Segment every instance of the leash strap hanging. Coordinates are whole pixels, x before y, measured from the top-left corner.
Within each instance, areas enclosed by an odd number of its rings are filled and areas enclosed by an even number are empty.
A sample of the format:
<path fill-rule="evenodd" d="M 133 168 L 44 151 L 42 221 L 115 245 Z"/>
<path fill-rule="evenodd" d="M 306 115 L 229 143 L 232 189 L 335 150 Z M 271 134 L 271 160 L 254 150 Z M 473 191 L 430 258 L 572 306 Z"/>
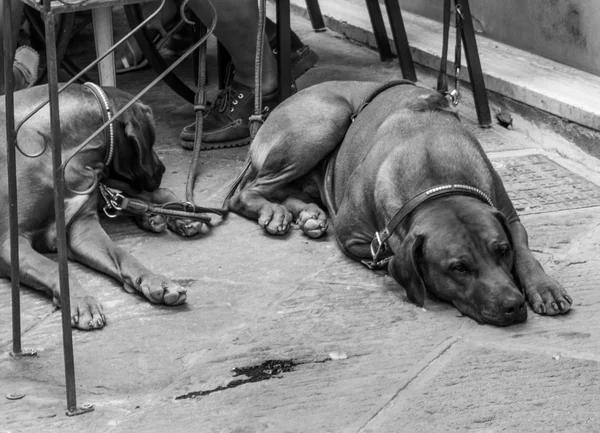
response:
<path fill-rule="evenodd" d="M 454 84 L 454 89 L 450 93 L 452 100 L 453 105 L 457 106 L 460 100 L 459 85 L 459 81 L 461 65 L 462 44 L 462 32 L 463 16 L 461 6 L 460 4 L 456 4 L 456 20 L 455 24 L 456 30 L 456 35 L 455 56 L 454 63 L 455 67 Z"/>
<path fill-rule="evenodd" d="M 255 68 L 255 87 L 254 92 L 255 96 L 254 107 L 255 107 L 254 114 L 250 116 L 249 123 L 250 135 L 253 139 L 264 121 L 264 117 L 262 114 L 262 83 L 263 61 L 263 54 L 264 38 L 266 19 L 266 0 L 260 0 L 258 4 L 259 10 L 259 16 L 256 43 Z"/>
<path fill-rule="evenodd" d="M 451 0 L 444 0 L 443 7 L 443 41 L 442 48 L 440 65 L 437 84 L 437 90 L 441 92 L 446 94 L 448 93 L 447 72 L 447 59 L 449 39 L 450 15 L 451 4 Z"/>
<path fill-rule="evenodd" d="M 203 121 L 206 110 L 206 98 L 205 94 L 206 74 L 206 44 L 201 44 L 199 48 L 198 63 L 198 67 L 197 88 L 194 99 L 195 125 L 194 140 L 192 158 L 186 184 L 186 200 L 193 203 L 194 201 L 194 188 L 198 173 L 198 166 L 202 144 L 203 126 Z M 200 39 L 206 34 L 206 29 L 203 24 L 199 24 L 200 28 Z"/>
<path fill-rule="evenodd" d="M 202 145 L 203 125 L 203 120 L 207 109 L 205 89 L 207 77 L 206 74 L 206 51 L 207 41 L 199 45 L 197 89 L 194 100 L 194 109 L 196 114 L 194 140 L 192 159 L 188 173 L 186 184 L 186 201 L 194 206 L 195 209 L 203 209 L 203 211 L 213 213 L 223 217 L 228 213 L 226 209 L 218 208 L 196 206 L 194 199 L 194 189 L 198 174 L 199 163 Z M 217 12 L 210 0 L 208 2 L 212 9 L 213 15 L 213 20 L 209 33 L 215 28 L 217 20 Z M 207 29 L 203 24 L 200 24 L 200 39 L 206 37 Z M 184 10 L 187 0 L 181 7 L 180 13 L 185 20 Z M 205 216 L 204 219 L 211 221 L 209 217 Z M 201 219 L 197 217 L 187 216 L 191 218 Z"/>
<path fill-rule="evenodd" d="M 437 90 L 450 97 L 453 105 L 456 106 L 460 102 L 459 81 L 461 64 L 462 44 L 462 27 L 464 18 L 460 4 L 455 5 L 455 20 L 456 36 L 454 66 L 455 66 L 454 75 L 454 89 L 448 93 L 447 70 L 447 63 L 449 39 L 449 33 L 451 13 L 451 0 L 444 0 L 443 8 L 443 40 L 441 57 L 437 85 Z"/>

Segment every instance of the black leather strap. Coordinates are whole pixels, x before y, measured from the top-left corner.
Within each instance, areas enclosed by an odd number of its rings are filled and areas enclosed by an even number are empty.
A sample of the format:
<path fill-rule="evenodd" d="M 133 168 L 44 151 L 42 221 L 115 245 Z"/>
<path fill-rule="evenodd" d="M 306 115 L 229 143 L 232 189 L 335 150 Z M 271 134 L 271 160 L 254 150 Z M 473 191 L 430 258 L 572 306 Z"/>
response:
<path fill-rule="evenodd" d="M 398 210 L 382 231 L 376 232 L 370 246 L 372 257 L 371 261 L 362 260 L 363 264 L 372 269 L 379 269 L 386 265 L 392 255 L 388 248 L 386 243 L 400 223 L 406 218 L 419 206 L 425 202 L 441 196 L 454 195 L 463 195 L 475 197 L 494 208 L 494 204 L 488 195 L 479 189 L 468 185 L 456 184 L 448 184 L 434 187 L 420 193 L 414 197 Z"/>

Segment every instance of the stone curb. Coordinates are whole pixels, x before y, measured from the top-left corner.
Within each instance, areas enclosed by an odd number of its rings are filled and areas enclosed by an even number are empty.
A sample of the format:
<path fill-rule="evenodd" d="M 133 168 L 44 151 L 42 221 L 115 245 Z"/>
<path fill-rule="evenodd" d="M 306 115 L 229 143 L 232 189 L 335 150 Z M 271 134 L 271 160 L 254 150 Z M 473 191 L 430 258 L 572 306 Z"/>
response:
<path fill-rule="evenodd" d="M 479 53 L 484 69 L 485 82 L 488 90 L 588 128 L 600 131 L 600 107 L 597 103 L 600 98 L 600 77 L 506 45 L 477 35 Z M 375 41 L 366 8 L 345 0 L 321 0 L 320 5 L 327 27 L 357 42 L 376 48 Z M 414 62 L 429 68 L 438 69 L 440 59 L 442 24 L 404 11 L 403 16 Z M 308 14 L 303 0 L 292 0 L 292 11 L 308 19 Z M 448 68 L 450 74 L 453 69 L 453 49 L 454 39 L 451 33 Z M 468 81 L 468 73 L 465 64 L 461 72 L 461 80 Z M 389 41 L 394 51 L 393 40 Z M 383 7 L 384 19 L 386 15 Z"/>

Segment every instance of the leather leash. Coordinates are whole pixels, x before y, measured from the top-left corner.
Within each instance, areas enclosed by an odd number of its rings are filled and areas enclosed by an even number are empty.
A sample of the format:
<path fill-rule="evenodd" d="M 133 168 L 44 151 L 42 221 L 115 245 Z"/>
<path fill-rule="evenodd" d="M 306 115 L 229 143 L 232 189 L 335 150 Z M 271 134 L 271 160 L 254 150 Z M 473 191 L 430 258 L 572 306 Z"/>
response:
<path fill-rule="evenodd" d="M 211 208 L 205 208 L 197 206 L 190 202 L 184 203 L 173 202 L 158 206 L 154 204 L 135 199 L 125 197 L 121 192 L 110 188 L 100 182 L 99 189 L 101 194 L 106 203 L 103 209 L 104 213 L 110 218 L 114 218 L 120 210 L 122 211 L 137 215 L 147 213 L 159 214 L 169 216 L 177 216 L 202 221 L 206 223 L 210 222 L 211 218 L 200 213 L 211 212 Z M 103 123 L 110 122 L 109 127 L 105 129 L 105 139 L 108 146 L 104 162 L 104 174 L 107 176 L 114 153 L 114 128 L 112 112 L 107 95 L 102 88 L 94 83 L 88 82 L 83 85 L 92 92 L 97 100 L 101 108 Z"/>
<path fill-rule="evenodd" d="M 270 113 L 263 113 L 262 104 L 262 78 L 264 38 L 266 21 L 266 0 L 261 0 L 258 2 L 259 16 L 256 44 L 255 67 L 255 87 L 254 92 L 255 96 L 254 105 L 254 114 L 250 116 L 249 121 L 250 136 L 253 140 L 266 118 Z M 249 152 L 242 170 L 238 175 L 229 188 L 223 201 L 222 207 L 226 209 L 229 201 L 250 169 L 252 164 Z"/>
<path fill-rule="evenodd" d="M 197 220 L 207 223 L 212 219 L 202 213 L 212 211 L 212 209 L 197 206 L 190 202 L 186 203 L 179 203 L 175 202 L 164 204 L 159 206 L 139 200 L 125 197 L 121 192 L 110 188 L 101 183 L 99 185 L 100 193 L 105 201 L 104 212 L 108 217 L 112 218 L 116 217 L 119 211 L 123 211 L 132 214 L 138 215 L 148 213 L 159 214 L 169 216 L 175 216 Z M 97 100 L 101 108 L 103 123 L 110 122 L 109 127 L 105 129 L 105 140 L 107 143 L 107 150 L 104 163 L 104 174 L 107 176 L 114 153 L 114 128 L 112 112 L 107 96 L 103 89 L 94 83 L 88 82 L 83 85 L 92 92 Z"/>
<path fill-rule="evenodd" d="M 194 196 L 194 188 L 198 175 L 198 170 L 202 144 L 203 124 L 204 116 L 207 108 L 205 92 L 206 78 L 206 49 L 207 43 L 206 41 L 199 46 L 197 88 L 194 100 L 194 109 L 196 114 L 193 152 L 186 182 L 186 202 L 196 209 L 203 209 L 204 212 L 212 213 L 224 217 L 228 214 L 228 210 L 224 208 L 202 207 L 195 205 Z M 209 29 L 205 30 L 201 37 L 206 39 L 213 32 L 217 22 L 217 15 L 215 7 L 211 1 L 207 0 L 212 9 L 214 18 Z M 194 24 L 195 23 L 186 18 L 184 10 L 188 0 L 185 0 L 181 6 L 180 11 L 183 20 L 188 23 Z M 205 216 L 204 219 L 210 221 L 210 217 Z"/>
<path fill-rule="evenodd" d="M 99 188 L 102 196 L 105 201 L 105 205 L 103 208 L 104 213 L 110 218 L 115 218 L 119 212 L 125 212 L 136 215 L 146 214 L 147 213 L 164 215 L 170 217 L 179 217 L 198 220 L 208 224 L 212 219 L 204 214 L 208 209 L 200 207 L 188 202 L 173 202 L 165 204 L 159 206 L 139 200 L 125 197 L 121 192 L 108 187 L 100 183 Z"/>
<path fill-rule="evenodd" d="M 455 17 L 456 35 L 454 66 L 454 89 L 448 93 L 447 72 L 447 59 L 449 39 L 449 35 L 451 8 L 451 0 L 444 0 L 443 21 L 443 40 L 441 58 L 437 84 L 437 90 L 450 97 L 451 101 L 454 106 L 458 105 L 460 100 L 459 85 L 459 81 L 461 65 L 462 45 L 462 22 L 464 18 L 460 5 L 456 5 L 455 9 L 456 11 Z"/>
<path fill-rule="evenodd" d="M 254 114 L 249 117 L 249 124 L 250 134 L 253 139 L 261 126 L 264 123 L 265 117 L 262 112 L 262 82 L 263 60 L 263 46 L 266 18 L 266 0 L 259 0 L 258 4 L 259 12 L 259 17 L 256 43 L 255 66 L 255 87 L 254 92 L 255 96 L 254 107 L 255 107 Z"/>

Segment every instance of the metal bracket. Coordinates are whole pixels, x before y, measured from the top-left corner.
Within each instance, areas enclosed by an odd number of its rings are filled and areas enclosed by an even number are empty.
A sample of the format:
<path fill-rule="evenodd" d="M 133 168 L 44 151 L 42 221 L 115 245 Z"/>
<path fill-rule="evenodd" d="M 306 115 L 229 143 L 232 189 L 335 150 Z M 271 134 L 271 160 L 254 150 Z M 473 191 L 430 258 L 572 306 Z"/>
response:
<path fill-rule="evenodd" d="M 89 403 L 87 403 L 78 407 L 74 407 L 66 409 L 66 415 L 69 416 L 75 416 L 94 411 L 95 409 L 93 405 Z"/>
<path fill-rule="evenodd" d="M 10 356 L 15 358 L 28 357 L 33 357 L 37 356 L 37 351 L 33 349 L 25 349 L 18 352 L 9 351 Z"/>

